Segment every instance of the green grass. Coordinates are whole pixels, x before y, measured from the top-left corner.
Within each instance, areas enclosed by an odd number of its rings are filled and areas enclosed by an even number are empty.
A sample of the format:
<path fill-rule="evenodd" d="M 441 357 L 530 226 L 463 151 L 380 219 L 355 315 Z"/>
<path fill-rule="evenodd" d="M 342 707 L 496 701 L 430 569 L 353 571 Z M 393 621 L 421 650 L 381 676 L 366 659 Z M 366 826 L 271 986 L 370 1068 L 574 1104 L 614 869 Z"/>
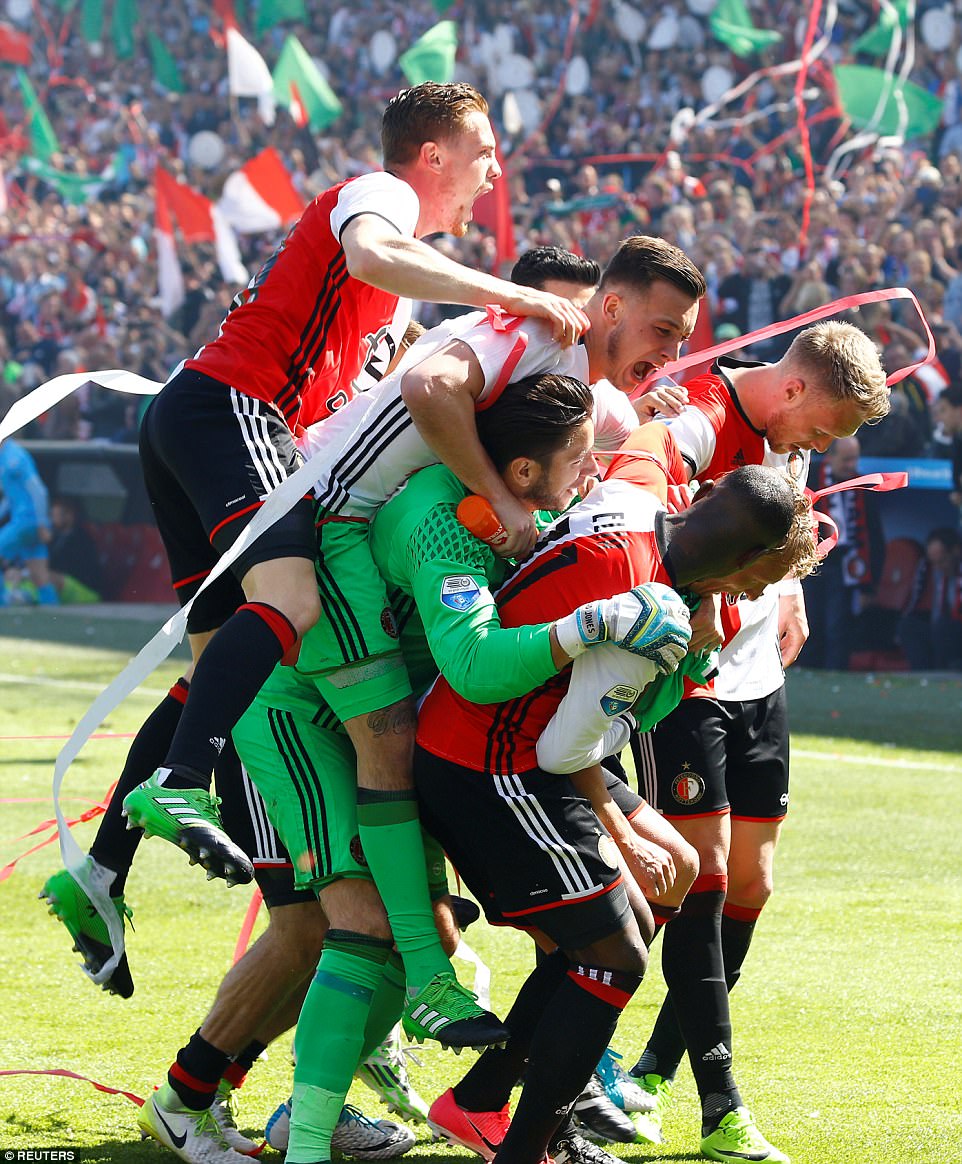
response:
<path fill-rule="evenodd" d="M 959 954 L 962 947 L 962 876 L 958 823 L 962 817 L 962 683 L 933 679 L 820 675 L 800 671 L 790 679 L 794 731 L 793 800 L 778 857 L 776 895 L 762 917 L 745 973 L 733 998 L 737 1079 L 765 1132 L 799 1164 L 960 1164 L 962 1148 L 959 1084 L 962 1049 Z M 60 864 L 55 843 L 23 859 L 0 889 L 0 1070 L 63 1068 L 143 1096 L 162 1079 L 172 1056 L 201 1021 L 228 966 L 250 893 L 207 882 L 169 847 L 153 840 L 142 847 L 127 888 L 137 927 L 128 944 L 137 993 L 126 1002 L 98 992 L 81 973 L 63 927 L 47 916 L 36 895 L 45 877 Z M 10 612 L 0 614 L 0 791 L 4 803 L 0 866 L 41 838 L 15 839 L 51 816 L 49 798 L 53 759 L 97 691 L 114 676 L 160 621 L 114 620 Z M 77 1081 L 41 1076 L 0 1076 L 0 1147 L 78 1149 L 84 1162 L 162 1164 L 175 1158 L 156 1145 L 138 1143 L 133 1104 Z M 106 722 L 70 770 L 63 790 L 68 814 L 77 815 L 117 777 L 130 734 L 180 671 L 169 661 Z M 520 935 L 477 927 L 467 937 L 492 969 L 494 1007 L 503 1014 L 532 962 L 530 944 Z M 682 1071 L 663 1149 L 616 1148 L 626 1160 L 698 1161 L 698 1111 L 690 1076 Z M 256 1066 L 244 1091 L 241 1125 L 254 1132 L 290 1090 L 289 1037 Z M 629 1065 L 641 1049 L 663 994 L 657 954 L 648 979 L 626 1013 L 615 1041 Z M 468 1060 L 425 1048 L 412 1077 L 429 1100 L 458 1078 Z M 425 1141 L 412 1154 L 441 1161 L 453 1152 Z M 359 1084 L 352 1095 L 374 1115 L 381 1109 Z M 83 848 L 94 835 L 94 821 L 74 830 Z"/>

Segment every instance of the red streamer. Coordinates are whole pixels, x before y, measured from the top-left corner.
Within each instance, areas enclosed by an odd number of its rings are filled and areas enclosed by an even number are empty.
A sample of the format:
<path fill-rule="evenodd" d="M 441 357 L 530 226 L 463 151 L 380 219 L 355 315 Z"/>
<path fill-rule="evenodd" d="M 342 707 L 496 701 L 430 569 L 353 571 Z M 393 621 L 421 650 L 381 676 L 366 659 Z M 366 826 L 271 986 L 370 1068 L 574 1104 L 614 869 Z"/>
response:
<path fill-rule="evenodd" d="M 796 78 L 794 92 L 796 107 L 796 122 L 801 142 L 805 176 L 805 186 L 799 242 L 799 255 L 804 257 L 807 244 L 811 206 L 815 191 L 814 171 L 804 98 L 804 85 L 808 72 L 809 64 L 808 59 L 812 46 L 821 9 L 822 0 L 814 0 L 809 16 L 801 58 L 801 67 Z"/>
<path fill-rule="evenodd" d="M 243 956 L 248 947 L 253 930 L 263 899 L 261 891 L 256 885 L 235 945 L 232 964 L 236 964 Z"/>
<path fill-rule="evenodd" d="M 90 1083 L 96 1089 L 107 1094 L 123 1096 L 138 1107 L 143 1105 L 145 1101 L 141 1097 L 122 1089 L 114 1088 L 66 1069 L 1 1069 L 0 1076 L 33 1075 L 43 1075 L 68 1078 Z"/>

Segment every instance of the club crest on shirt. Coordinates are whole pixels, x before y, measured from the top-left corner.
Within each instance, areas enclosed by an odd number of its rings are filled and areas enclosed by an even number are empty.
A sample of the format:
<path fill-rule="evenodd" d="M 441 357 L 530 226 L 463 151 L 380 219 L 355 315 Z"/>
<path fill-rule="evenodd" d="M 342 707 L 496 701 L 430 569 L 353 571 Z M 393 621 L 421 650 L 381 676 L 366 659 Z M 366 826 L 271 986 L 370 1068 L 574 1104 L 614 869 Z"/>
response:
<path fill-rule="evenodd" d="M 442 604 L 455 611 L 465 611 L 471 608 L 480 597 L 480 589 L 474 577 L 461 575 L 462 576 L 449 576 L 443 579 L 440 596 Z"/>
<path fill-rule="evenodd" d="M 630 709 L 639 696 L 639 690 L 629 685 L 620 684 L 608 690 L 600 699 L 600 706 L 605 715 L 613 717 Z"/>
<path fill-rule="evenodd" d="M 673 797 L 677 803 L 684 805 L 696 804 L 705 795 L 706 787 L 704 779 L 698 774 L 690 769 L 686 762 L 682 771 L 674 778 L 671 789 Z"/>

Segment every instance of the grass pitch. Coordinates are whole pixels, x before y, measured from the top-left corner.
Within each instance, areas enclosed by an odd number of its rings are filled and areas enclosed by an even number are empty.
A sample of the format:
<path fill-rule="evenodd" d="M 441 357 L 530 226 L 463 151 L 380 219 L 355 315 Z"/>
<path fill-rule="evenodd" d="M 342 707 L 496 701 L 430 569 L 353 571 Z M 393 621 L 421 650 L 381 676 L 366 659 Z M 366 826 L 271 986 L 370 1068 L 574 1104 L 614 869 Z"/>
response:
<path fill-rule="evenodd" d="M 801 672 L 789 675 L 793 742 L 792 808 L 779 849 L 776 895 L 764 913 L 733 1004 L 736 1077 L 764 1132 L 798 1164 L 958 1164 L 962 1159 L 959 1071 L 962 1060 L 962 907 L 959 822 L 962 817 L 962 683 L 956 680 Z M 202 1020 L 229 962 L 250 894 L 206 880 L 169 846 L 155 839 L 141 847 L 126 893 L 138 928 L 127 940 L 136 993 L 126 1002 L 98 992 L 79 970 L 66 931 L 36 898 L 44 878 L 60 864 L 56 842 L 22 859 L 0 889 L 0 1072 L 64 1069 L 142 1097 L 161 1081 L 172 1057 Z M 108 619 L 89 612 L 0 612 L 0 797 L 4 805 L 0 866 L 48 835 L 23 836 L 51 817 L 50 788 L 54 758 L 90 702 L 163 620 L 143 621 L 116 607 Z M 162 1164 L 175 1158 L 156 1144 L 138 1142 L 133 1103 L 75 1079 L 25 1074 L 0 1076 L 0 1146 L 4 1149 L 72 1148 L 83 1163 Z M 181 670 L 176 660 L 162 667 L 104 723 L 70 770 L 64 788 L 66 812 L 75 817 L 100 798 L 119 771 L 131 734 Z M 492 1005 L 504 1014 L 533 959 L 527 939 L 478 925 L 466 937 L 492 969 Z M 698 1113 L 695 1091 L 684 1068 L 665 1125 L 664 1148 L 614 1147 L 625 1160 L 697 1161 Z M 255 1134 L 290 1089 L 290 1039 L 284 1038 L 255 1067 L 244 1089 L 240 1126 Z M 663 993 L 656 949 L 648 979 L 625 1014 L 614 1043 L 630 1066 L 642 1048 Z M 422 1048 L 413 1083 L 428 1100 L 459 1078 L 468 1060 Z M 432 1144 L 423 1133 L 411 1155 L 437 1161 L 469 1154 Z M 351 1097 L 372 1115 L 385 1114 L 370 1093 L 356 1084 Z M 84 849 L 97 828 L 95 821 L 77 826 L 74 833 Z"/>

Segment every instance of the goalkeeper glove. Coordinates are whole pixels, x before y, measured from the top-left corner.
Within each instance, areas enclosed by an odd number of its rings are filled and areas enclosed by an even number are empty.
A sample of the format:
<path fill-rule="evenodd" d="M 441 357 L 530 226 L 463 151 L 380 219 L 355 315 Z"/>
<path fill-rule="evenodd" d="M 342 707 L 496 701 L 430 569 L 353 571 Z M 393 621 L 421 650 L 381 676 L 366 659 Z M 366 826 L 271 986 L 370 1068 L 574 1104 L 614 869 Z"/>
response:
<path fill-rule="evenodd" d="M 672 674 L 686 653 L 691 634 L 688 609 L 674 589 L 659 583 L 649 583 L 610 598 L 587 603 L 556 623 L 556 631 L 560 647 L 573 658 L 590 646 L 607 642 L 651 660 L 661 674 Z"/>

